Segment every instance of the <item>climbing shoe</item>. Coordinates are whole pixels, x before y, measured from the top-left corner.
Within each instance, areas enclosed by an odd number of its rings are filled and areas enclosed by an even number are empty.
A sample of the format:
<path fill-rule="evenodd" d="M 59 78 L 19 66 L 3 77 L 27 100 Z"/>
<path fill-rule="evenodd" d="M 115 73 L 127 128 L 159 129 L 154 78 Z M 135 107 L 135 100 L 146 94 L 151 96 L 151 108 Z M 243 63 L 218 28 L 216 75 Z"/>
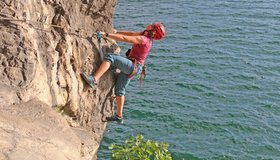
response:
<path fill-rule="evenodd" d="M 85 73 L 81 73 L 82 78 L 84 79 L 91 88 L 95 88 L 93 87 L 97 84 L 96 83 L 92 75 L 87 76 Z"/>
<path fill-rule="evenodd" d="M 119 117 L 116 115 L 115 115 L 111 117 L 107 117 L 106 120 L 109 121 L 115 121 L 121 124 L 123 124 L 123 118 Z"/>

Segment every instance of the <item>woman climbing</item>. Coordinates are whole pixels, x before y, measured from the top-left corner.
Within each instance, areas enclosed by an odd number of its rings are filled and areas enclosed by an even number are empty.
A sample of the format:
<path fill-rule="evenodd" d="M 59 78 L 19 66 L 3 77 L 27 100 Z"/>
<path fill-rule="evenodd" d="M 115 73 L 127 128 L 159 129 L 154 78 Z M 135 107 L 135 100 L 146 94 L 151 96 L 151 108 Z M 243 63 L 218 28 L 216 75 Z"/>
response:
<path fill-rule="evenodd" d="M 129 83 L 131 78 L 135 75 L 142 73 L 142 68 L 150 50 L 152 46 L 152 40 L 158 40 L 162 39 L 165 35 L 165 28 L 162 23 L 155 22 L 157 23 L 151 24 L 146 26 L 146 29 L 142 32 L 115 31 L 114 33 L 110 33 L 100 32 L 101 35 L 115 40 L 124 42 L 132 44 L 132 48 L 127 58 L 118 55 L 112 54 L 106 56 L 100 67 L 97 70 L 94 75 L 87 75 L 84 73 L 80 74 L 86 82 L 93 88 L 98 82 L 101 76 L 109 69 L 111 65 L 121 70 L 121 73 L 118 75 L 115 87 L 116 102 L 117 112 L 114 116 L 105 118 L 108 121 L 116 121 L 123 124 L 123 109 L 125 100 L 125 96 L 126 88 Z"/>

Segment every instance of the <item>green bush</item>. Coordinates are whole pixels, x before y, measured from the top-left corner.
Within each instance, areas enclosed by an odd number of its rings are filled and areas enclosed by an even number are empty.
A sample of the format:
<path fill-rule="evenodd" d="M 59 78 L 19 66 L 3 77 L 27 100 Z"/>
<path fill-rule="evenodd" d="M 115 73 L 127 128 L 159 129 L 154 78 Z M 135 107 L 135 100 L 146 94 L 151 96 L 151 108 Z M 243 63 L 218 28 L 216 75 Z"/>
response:
<path fill-rule="evenodd" d="M 115 160 L 172 160 L 171 154 L 168 151 L 169 144 L 162 142 L 158 142 L 150 140 L 144 141 L 143 135 L 139 134 L 138 134 L 135 140 L 132 136 L 132 138 L 128 138 L 125 142 L 125 144 L 121 145 L 111 144 L 109 147 L 110 150 L 112 150 L 112 159 Z"/>

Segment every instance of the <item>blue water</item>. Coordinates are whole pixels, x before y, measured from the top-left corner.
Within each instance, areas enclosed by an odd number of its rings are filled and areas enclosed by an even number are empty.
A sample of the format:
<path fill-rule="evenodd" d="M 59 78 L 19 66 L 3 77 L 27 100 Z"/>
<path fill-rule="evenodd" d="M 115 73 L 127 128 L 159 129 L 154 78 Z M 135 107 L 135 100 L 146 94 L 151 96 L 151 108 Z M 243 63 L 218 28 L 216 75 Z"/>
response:
<path fill-rule="evenodd" d="M 137 80 L 131 82 L 127 92 L 124 114 L 125 118 L 125 125 L 119 125 L 115 123 L 109 124 L 98 153 L 98 159 L 103 160 L 110 159 L 111 153 L 107 146 L 112 143 L 122 144 L 127 137 L 142 133 L 146 139 L 168 142 L 170 145 L 169 149 L 174 160 L 193 159 L 234 159 L 238 160 L 265 159 L 280 159 L 280 73 L 280 1 L 275 0 L 163 0 L 149 1 L 119 0 L 116 9 L 114 17 L 114 25 L 117 30 L 142 30 L 145 25 L 155 21 L 163 22 L 167 28 L 167 37 L 162 41 L 155 41 L 147 61 L 148 67 L 148 74 L 141 89 Z M 126 44 L 119 43 L 124 50 L 130 47 Z"/>

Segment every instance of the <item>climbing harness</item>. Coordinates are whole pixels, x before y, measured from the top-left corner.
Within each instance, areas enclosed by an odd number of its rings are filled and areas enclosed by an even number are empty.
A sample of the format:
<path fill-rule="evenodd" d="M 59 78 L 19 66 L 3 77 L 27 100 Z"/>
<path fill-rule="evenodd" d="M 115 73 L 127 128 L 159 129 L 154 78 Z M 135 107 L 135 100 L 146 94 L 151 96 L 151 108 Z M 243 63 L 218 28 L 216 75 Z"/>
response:
<path fill-rule="evenodd" d="M 134 77 L 137 71 L 137 66 L 140 64 L 142 66 L 142 70 L 140 74 L 139 73 L 138 78 L 140 81 L 140 87 L 142 87 L 143 82 L 143 78 L 146 78 L 146 74 L 147 68 L 146 64 L 144 64 L 135 59 L 136 58 L 129 57 L 129 53 L 127 52 L 131 50 L 130 49 L 125 53 L 128 55 L 127 58 L 133 62 L 133 66 L 134 66 L 132 71 L 129 75 L 128 78 L 131 79 Z"/>

